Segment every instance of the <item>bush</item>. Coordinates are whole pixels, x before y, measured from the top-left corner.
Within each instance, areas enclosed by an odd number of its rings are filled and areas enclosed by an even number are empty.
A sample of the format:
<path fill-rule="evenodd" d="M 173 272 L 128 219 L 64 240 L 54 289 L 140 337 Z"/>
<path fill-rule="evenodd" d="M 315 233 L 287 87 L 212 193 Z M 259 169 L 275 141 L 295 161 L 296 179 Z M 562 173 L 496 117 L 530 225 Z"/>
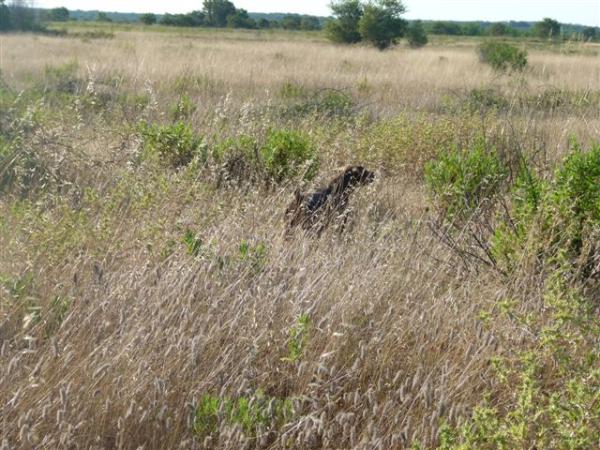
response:
<path fill-rule="evenodd" d="M 528 64 L 526 51 L 517 48 L 507 43 L 492 41 L 483 43 L 479 47 L 479 51 L 480 61 L 491 65 L 495 71 L 505 71 L 509 69 L 515 71 L 519 71 L 524 69 Z"/>
<path fill-rule="evenodd" d="M 499 192 L 508 175 L 508 170 L 499 158 L 496 152 L 486 150 L 484 144 L 481 143 L 468 150 L 455 150 L 441 154 L 439 158 L 426 164 L 425 169 L 425 179 L 436 200 L 437 205 L 446 219 L 466 219 L 485 202 L 494 198 Z"/>
<path fill-rule="evenodd" d="M 578 145 L 574 143 L 574 150 L 557 170 L 551 182 L 544 182 L 531 173 L 531 168 L 525 167 L 515 181 L 510 194 L 511 204 L 510 219 L 499 224 L 492 238 L 492 251 L 508 270 L 512 270 L 528 250 L 524 243 L 531 242 L 533 254 L 551 264 L 555 264 L 557 259 L 564 258 L 572 262 L 582 257 L 581 263 L 585 272 L 589 270 L 590 260 L 598 250 L 595 245 L 594 230 L 600 229 L 600 146 L 595 146 L 588 152 L 583 152 Z"/>
<path fill-rule="evenodd" d="M 309 180 L 313 179 L 317 172 L 319 166 L 315 148 L 307 137 L 298 131 L 280 130 L 270 131 L 267 137 L 266 142 L 260 150 L 266 171 L 274 180 L 279 182 L 302 174 L 302 179 Z"/>
<path fill-rule="evenodd" d="M 172 125 L 159 126 L 146 124 L 142 126 L 141 132 L 143 140 L 144 157 L 149 157 L 158 156 L 160 160 L 175 168 L 189 164 L 195 156 L 200 155 L 205 148 L 203 139 L 195 134 L 189 125 L 183 122 L 178 122 Z M 206 159 L 206 152 L 204 152 L 204 159 Z"/>
<path fill-rule="evenodd" d="M 509 102 L 500 91 L 492 88 L 475 88 L 470 91 L 466 100 L 466 105 L 472 110 L 479 111 L 477 110 L 496 109 L 501 110 L 509 107 L 510 106 Z"/>

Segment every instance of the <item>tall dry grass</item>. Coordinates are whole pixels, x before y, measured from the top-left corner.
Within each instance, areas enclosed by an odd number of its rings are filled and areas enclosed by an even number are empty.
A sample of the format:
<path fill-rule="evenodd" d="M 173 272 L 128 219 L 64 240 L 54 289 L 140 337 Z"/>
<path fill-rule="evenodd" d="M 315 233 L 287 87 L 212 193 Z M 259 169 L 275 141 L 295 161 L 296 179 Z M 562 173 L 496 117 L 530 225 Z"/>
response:
<path fill-rule="evenodd" d="M 87 40 L 83 39 L 31 36 L 2 36 L 4 50 L 2 71 L 6 79 L 18 86 L 32 74 L 42 75 L 45 65 L 55 66 L 77 60 L 83 77 L 93 73 L 96 77 L 121 75 L 134 87 L 143 89 L 145 81 L 163 84 L 187 77 L 205 80 L 206 90 L 201 94 L 221 96 L 231 91 L 235 97 L 257 100 L 278 89 L 287 80 L 311 87 L 360 88 L 370 94 L 370 99 L 381 109 L 394 111 L 403 107 L 424 108 L 439 104 L 444 96 L 494 83 L 508 90 L 518 81 L 514 76 L 498 76 L 489 67 L 479 63 L 474 45 L 427 48 L 419 51 L 403 48 L 383 53 L 369 47 L 352 47 L 336 46 L 326 42 L 294 41 L 271 41 L 266 37 L 250 40 L 237 38 L 235 33 L 216 34 L 210 39 L 205 33 L 194 35 L 167 33 L 128 32 L 116 34 L 114 39 Z M 535 92 L 547 86 L 574 91 L 596 91 L 600 76 L 600 69 L 594 56 L 594 47 L 581 44 L 579 54 L 561 55 L 550 52 L 536 52 L 530 55 L 531 71 L 526 78 L 528 89 Z"/>
<path fill-rule="evenodd" d="M 25 90 L 14 104 L 28 106 L 13 116 L 23 134 L 20 146 L 46 164 L 47 183 L 23 195 L 2 193 L 0 229 L 0 444 L 4 448 L 406 448 L 418 441 L 427 448 L 437 445 L 441 423 L 463 424 L 487 391 L 500 406 L 510 401 L 512 393 L 495 382 L 492 358 L 526 348 L 532 337 L 520 324 L 502 316 L 483 320 L 505 298 L 519 299 L 519 314 L 540 313 L 545 281 L 531 272 L 506 279 L 487 267 L 466 263 L 431 233 L 428 195 L 418 170 L 436 147 L 465 144 L 483 135 L 503 149 L 521 146 L 549 167 L 565 149 L 571 132 L 584 141 L 598 138 L 600 118 L 594 108 L 518 106 L 517 98 L 543 93 L 548 85 L 566 92 L 596 92 L 600 75 L 596 57 L 533 53 L 530 58 L 532 69 L 524 77 L 496 75 L 478 62 L 474 48 L 431 47 L 420 51 L 401 49 L 382 53 L 363 47 L 339 47 L 320 42 L 255 40 L 157 33 L 119 32 L 114 40 L 85 40 L 18 35 L 3 36 L 2 77 L 12 91 Z M 283 212 L 296 183 L 270 188 L 255 184 L 215 185 L 212 170 L 178 171 L 137 163 L 141 145 L 136 121 L 169 121 L 169 108 L 185 93 L 197 107 L 187 119 L 209 142 L 243 133 L 262 137 L 270 126 L 302 129 L 316 143 L 322 159 L 318 182 L 331 177 L 339 166 L 364 159 L 379 171 L 376 183 L 356 193 L 352 200 L 352 220 L 347 233 L 327 232 L 319 241 L 298 234 L 290 241 L 284 239 Z M 285 120 L 271 109 L 286 82 L 309 89 L 344 88 L 361 106 L 354 116 L 328 119 L 305 116 Z M 220 411 L 212 434 L 194 432 L 198 406 L 207 395 L 216 398 L 290 400 L 292 409 L 280 427 L 274 417 L 255 421 L 252 433 Z M 74 97 L 55 97 L 46 68 L 77 60 Z M 514 104 L 503 110 L 467 109 L 470 91 L 491 85 Z M 148 95 L 142 108 L 125 107 L 131 95 Z M 183 237 L 189 229 L 197 246 L 192 249 Z M 299 327 L 300 317 L 308 317 L 309 327 Z"/>

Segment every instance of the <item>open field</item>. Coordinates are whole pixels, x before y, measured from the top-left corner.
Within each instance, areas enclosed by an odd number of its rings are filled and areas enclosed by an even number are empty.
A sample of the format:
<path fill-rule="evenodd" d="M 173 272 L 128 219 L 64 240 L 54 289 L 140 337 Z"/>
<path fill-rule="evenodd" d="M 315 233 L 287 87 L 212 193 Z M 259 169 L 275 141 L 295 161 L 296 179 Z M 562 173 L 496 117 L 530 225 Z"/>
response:
<path fill-rule="evenodd" d="M 598 238 L 600 234 L 600 161 L 591 161 L 584 172 L 593 178 L 582 188 L 589 214 L 564 212 L 580 198 L 560 190 L 563 160 L 578 145 L 595 156 L 600 135 L 600 68 L 597 45 L 567 44 L 559 49 L 529 43 L 529 66 L 523 73 L 499 74 L 479 61 L 474 40 L 439 42 L 420 50 L 333 46 L 312 33 L 145 31 L 115 27 L 112 38 L 0 35 L 0 448 L 10 448 L 459 448 L 524 448 L 593 449 L 599 445 L 600 409 Z M 299 233 L 285 240 L 284 212 L 296 188 L 318 187 L 351 163 L 377 170 L 376 182 L 356 191 L 351 200 L 351 217 L 344 234 L 330 228 L 319 239 Z M 481 149 L 501 165 L 501 181 L 483 193 L 464 221 L 449 220 L 454 192 L 435 191 L 435 162 L 458 150 Z M 516 194 L 523 164 L 540 179 L 540 206 L 526 215 Z M 287 145 L 308 157 L 296 164 L 268 156 Z M 509 221 L 516 237 L 507 244 L 503 226 Z M 556 229 L 577 234 L 566 245 Z"/>

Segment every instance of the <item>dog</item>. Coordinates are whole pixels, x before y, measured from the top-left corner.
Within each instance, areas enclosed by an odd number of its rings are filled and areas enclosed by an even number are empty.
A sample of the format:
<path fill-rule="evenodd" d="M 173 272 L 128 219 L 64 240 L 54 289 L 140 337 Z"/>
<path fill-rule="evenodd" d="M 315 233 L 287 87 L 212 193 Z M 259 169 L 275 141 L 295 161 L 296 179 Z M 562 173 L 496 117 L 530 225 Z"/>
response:
<path fill-rule="evenodd" d="M 375 174 L 361 166 L 348 166 L 341 174 L 337 176 L 325 187 L 311 193 L 302 193 L 298 190 L 294 193 L 295 197 L 286 210 L 285 215 L 287 223 L 287 235 L 296 227 L 315 233 L 318 237 L 332 222 L 341 221 L 341 231 L 347 222 L 347 217 L 344 213 L 348 205 L 350 195 L 357 186 L 370 184 L 374 180 Z"/>

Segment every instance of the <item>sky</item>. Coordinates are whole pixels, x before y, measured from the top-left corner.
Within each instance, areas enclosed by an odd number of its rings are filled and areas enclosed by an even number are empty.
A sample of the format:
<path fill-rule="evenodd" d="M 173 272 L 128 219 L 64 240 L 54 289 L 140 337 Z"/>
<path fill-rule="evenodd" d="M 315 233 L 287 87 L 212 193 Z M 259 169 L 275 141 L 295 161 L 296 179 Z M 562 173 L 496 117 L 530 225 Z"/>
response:
<path fill-rule="evenodd" d="M 596 26 L 600 26 L 600 0 L 403 0 L 409 12 L 404 16 L 409 19 L 438 20 L 475 20 L 498 21 L 515 20 L 538 21 L 548 16 L 564 23 L 573 23 Z M 70 9 L 98 10 L 128 12 L 182 13 L 202 8 L 202 0 L 125 0 L 33 0 L 37 7 L 51 7 L 64 6 Z M 236 7 L 246 9 L 251 12 L 280 12 L 301 13 L 325 16 L 330 15 L 329 0 L 232 0 Z"/>

